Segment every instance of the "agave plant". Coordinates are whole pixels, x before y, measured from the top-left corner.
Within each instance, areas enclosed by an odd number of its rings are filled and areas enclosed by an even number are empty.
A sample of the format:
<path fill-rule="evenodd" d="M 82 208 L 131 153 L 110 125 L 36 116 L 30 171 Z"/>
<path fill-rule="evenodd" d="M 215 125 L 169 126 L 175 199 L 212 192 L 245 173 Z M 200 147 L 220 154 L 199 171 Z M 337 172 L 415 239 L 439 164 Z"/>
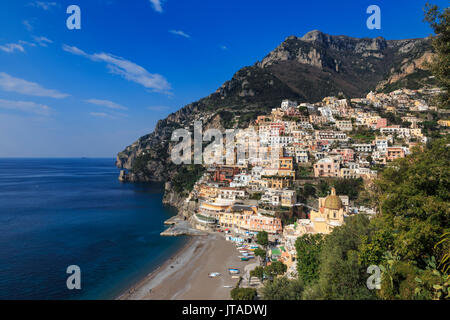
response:
<path fill-rule="evenodd" d="M 448 274 L 448 273 L 450 266 L 450 257 L 449 244 L 448 244 L 450 240 L 450 232 L 446 232 L 441 236 L 441 240 L 435 245 L 435 249 L 439 247 L 440 246 L 444 247 L 444 250 L 447 249 L 447 251 L 443 256 L 438 266 L 438 268 L 442 268 L 440 269 L 444 274 Z"/>

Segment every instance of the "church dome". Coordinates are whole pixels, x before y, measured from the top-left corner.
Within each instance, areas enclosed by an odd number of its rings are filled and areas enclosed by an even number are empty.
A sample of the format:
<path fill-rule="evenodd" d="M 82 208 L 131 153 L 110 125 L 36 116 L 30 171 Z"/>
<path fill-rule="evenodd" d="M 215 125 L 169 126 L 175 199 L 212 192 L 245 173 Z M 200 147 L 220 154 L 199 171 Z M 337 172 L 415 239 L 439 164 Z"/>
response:
<path fill-rule="evenodd" d="M 339 196 L 336 195 L 335 187 L 331 189 L 331 194 L 325 198 L 324 205 L 325 208 L 335 210 L 340 210 L 343 206 L 342 201 Z"/>

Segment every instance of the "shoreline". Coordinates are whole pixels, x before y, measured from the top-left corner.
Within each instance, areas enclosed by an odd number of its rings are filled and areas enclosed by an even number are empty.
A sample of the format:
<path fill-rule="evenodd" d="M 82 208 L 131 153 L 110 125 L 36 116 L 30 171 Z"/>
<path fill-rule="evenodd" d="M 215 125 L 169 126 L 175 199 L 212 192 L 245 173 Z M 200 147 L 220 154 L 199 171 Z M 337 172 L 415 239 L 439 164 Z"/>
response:
<path fill-rule="evenodd" d="M 239 268 L 244 274 L 244 268 L 250 264 L 239 260 L 237 250 L 234 243 L 225 240 L 224 235 L 217 233 L 212 233 L 202 236 L 193 236 L 174 254 L 156 269 L 140 280 L 115 299 L 122 300 L 229 300 L 231 290 L 239 280 L 228 274 L 228 267 Z M 210 279 L 208 275 L 212 272 L 220 272 L 220 276 Z"/>
<path fill-rule="evenodd" d="M 114 300 L 133 300 L 132 295 L 136 294 L 136 290 L 144 285 L 148 282 L 155 278 L 160 271 L 164 269 L 169 267 L 173 260 L 176 260 L 179 256 L 183 254 L 184 250 L 192 244 L 195 240 L 194 236 L 187 236 L 188 238 L 186 242 L 170 256 L 152 271 L 125 290 L 124 292 L 117 296 Z"/>

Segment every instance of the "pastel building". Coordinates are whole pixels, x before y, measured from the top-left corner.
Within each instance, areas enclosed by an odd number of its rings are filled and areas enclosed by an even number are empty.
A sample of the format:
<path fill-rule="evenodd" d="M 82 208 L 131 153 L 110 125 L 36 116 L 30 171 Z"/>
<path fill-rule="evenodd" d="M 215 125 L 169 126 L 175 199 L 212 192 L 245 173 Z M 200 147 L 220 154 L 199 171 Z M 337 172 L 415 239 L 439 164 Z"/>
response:
<path fill-rule="evenodd" d="M 338 157 L 329 157 L 321 159 L 314 164 L 314 173 L 315 177 L 335 177 L 339 176 L 340 170 L 340 161 Z"/>
<path fill-rule="evenodd" d="M 405 151 L 402 147 L 398 147 L 394 146 L 392 147 L 388 147 L 386 157 L 388 161 L 392 161 L 396 159 L 405 157 Z"/>
<path fill-rule="evenodd" d="M 340 197 L 336 195 L 336 191 L 332 187 L 331 194 L 324 198 L 319 198 L 319 211 L 311 211 L 310 216 L 312 227 L 316 233 L 328 234 L 332 232 L 335 227 L 340 226 L 344 223 L 345 209 L 342 201 Z"/>

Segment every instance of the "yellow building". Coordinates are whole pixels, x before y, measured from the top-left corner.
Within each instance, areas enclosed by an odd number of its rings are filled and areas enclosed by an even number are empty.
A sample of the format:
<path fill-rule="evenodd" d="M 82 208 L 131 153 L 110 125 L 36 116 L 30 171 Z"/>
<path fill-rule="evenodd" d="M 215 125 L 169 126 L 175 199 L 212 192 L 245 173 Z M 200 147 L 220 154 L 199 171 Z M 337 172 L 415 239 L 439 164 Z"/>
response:
<path fill-rule="evenodd" d="M 295 179 L 295 171 L 291 169 L 281 168 L 277 170 L 277 174 L 282 177 L 292 177 L 292 179 Z"/>
<path fill-rule="evenodd" d="M 332 231 L 334 227 L 342 225 L 344 222 L 344 217 L 345 213 L 344 206 L 340 197 L 336 195 L 336 191 L 332 187 L 331 194 L 324 198 L 319 198 L 319 211 L 311 211 L 310 218 L 312 226 L 315 232 L 319 233 L 328 234 Z"/>
<path fill-rule="evenodd" d="M 208 199 L 213 199 L 217 197 L 218 193 L 218 188 L 214 186 L 209 186 L 205 184 L 201 184 L 199 188 L 199 195 L 197 195 L 201 198 Z"/>
<path fill-rule="evenodd" d="M 270 177 L 267 177 L 262 179 L 267 181 L 267 187 L 269 188 L 278 189 L 282 189 L 290 187 L 292 183 L 292 179 L 288 178 L 290 177 L 285 177 L 274 176 Z"/>
<path fill-rule="evenodd" d="M 280 157 L 278 160 L 278 168 L 283 169 L 293 170 L 293 158 L 291 157 Z"/>
<path fill-rule="evenodd" d="M 449 127 L 450 127 L 450 120 L 439 120 L 437 121 L 440 126 Z"/>

